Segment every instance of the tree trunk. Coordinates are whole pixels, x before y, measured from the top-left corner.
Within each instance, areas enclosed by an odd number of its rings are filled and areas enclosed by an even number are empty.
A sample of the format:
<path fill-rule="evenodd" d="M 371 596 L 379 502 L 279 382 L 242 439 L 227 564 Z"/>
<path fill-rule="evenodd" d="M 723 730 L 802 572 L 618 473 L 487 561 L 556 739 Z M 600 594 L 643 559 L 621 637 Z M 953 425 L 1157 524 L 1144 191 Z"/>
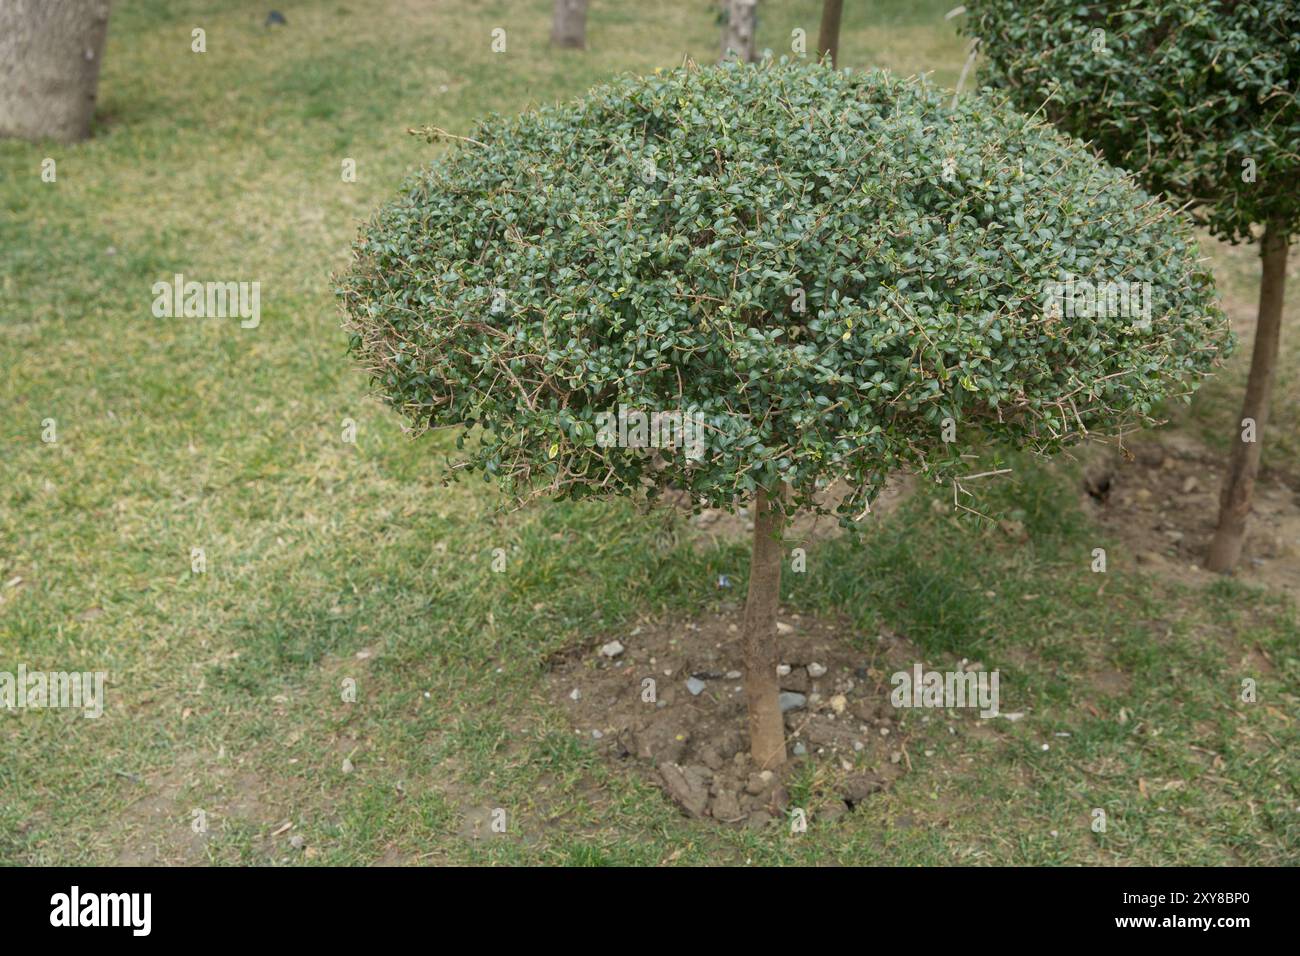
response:
<path fill-rule="evenodd" d="M 739 59 L 745 62 L 753 62 L 757 61 L 756 42 L 756 22 L 757 0 L 724 0 L 724 17 L 721 60 Z"/>
<path fill-rule="evenodd" d="M 1251 365 L 1240 419 L 1252 419 L 1255 423 L 1254 442 L 1242 441 L 1240 420 L 1236 424 L 1229 468 L 1221 493 L 1218 525 L 1207 556 L 1206 567 L 1212 571 L 1225 572 L 1232 570 L 1240 559 L 1269 410 L 1272 383 L 1278 357 L 1288 250 L 1287 234 L 1281 222 L 1267 224 L 1261 244 L 1262 272 L 1257 320 Z"/>
<path fill-rule="evenodd" d="M 0 136 L 34 140 L 48 138 L 70 143 L 89 136 L 109 18 L 109 0 L 3 0 L 0 4 Z"/>
<path fill-rule="evenodd" d="M 784 763 L 786 758 L 784 724 L 779 705 L 779 686 L 777 681 L 778 649 L 775 623 L 779 600 L 782 557 L 780 534 L 784 517 L 772 509 L 767 492 L 760 488 L 754 498 L 754 530 L 751 565 L 743 631 L 746 693 L 750 732 L 751 754 L 759 769 L 772 769 Z"/>
<path fill-rule="evenodd" d="M 818 55 L 819 61 L 828 54 L 833 67 L 838 59 L 838 50 L 843 4 L 843 0 L 824 0 L 818 40 Z"/>
<path fill-rule="evenodd" d="M 585 34 L 588 0 L 555 0 L 551 44 L 555 46 L 570 48 L 586 49 Z"/>

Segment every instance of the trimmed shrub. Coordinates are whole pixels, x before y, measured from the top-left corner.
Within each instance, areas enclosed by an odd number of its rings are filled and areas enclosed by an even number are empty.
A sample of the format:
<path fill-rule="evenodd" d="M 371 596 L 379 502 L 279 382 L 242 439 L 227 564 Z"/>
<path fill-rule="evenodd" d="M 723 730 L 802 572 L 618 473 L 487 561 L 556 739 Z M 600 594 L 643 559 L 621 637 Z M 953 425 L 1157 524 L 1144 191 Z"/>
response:
<path fill-rule="evenodd" d="M 1148 189 L 1187 206 L 1194 219 L 1231 243 L 1260 240 L 1262 263 L 1260 303 L 1252 365 L 1239 425 L 1233 422 L 1234 446 L 1222 492 L 1219 525 L 1206 560 L 1209 568 L 1227 571 L 1239 561 L 1269 407 L 1272 376 L 1277 359 L 1288 248 L 1300 225 L 1300 5 L 1294 0 L 1196 0 L 1115 0 L 1087 4 L 1058 0 L 1027 4 L 1014 0 L 971 0 L 966 32 L 978 36 L 987 61 L 982 75 L 1026 111 L 1039 111 L 1063 131 L 1093 143 L 1107 160 L 1134 172 Z"/>
<path fill-rule="evenodd" d="M 572 103 L 486 121 L 409 182 L 365 227 L 339 288 L 354 351 L 385 397 L 417 426 L 477 427 L 460 464 L 487 473 L 513 498 L 634 494 L 674 485 L 715 507 L 755 498 L 756 537 L 746 627 L 754 756 L 769 764 L 785 757 L 775 690 L 773 625 L 781 555 L 771 544 L 789 510 L 814 507 L 817 488 L 840 478 L 853 490 L 838 508 L 845 521 L 859 513 L 889 472 L 902 467 L 938 478 L 963 474 L 961 450 L 990 440 L 1051 451 L 1082 434 L 1142 420 L 1160 400 L 1187 393 L 1212 367 L 1227 342 L 1226 324 L 1188 228 L 1176 214 L 1078 143 L 992 97 L 967 97 L 953 109 L 923 81 L 771 62 L 727 65 L 617 80 Z M 684 426 L 674 449 L 638 447 L 616 425 L 619 410 L 676 415 Z M 1106 301 L 1105 284 L 1139 292 L 1138 300 Z"/>
<path fill-rule="evenodd" d="M 1251 225 L 1281 219 L 1290 235 L 1300 226 L 1300 124 L 1300 5 L 1293 0 L 1197 0 L 1111 0 L 1083 5 L 1071 0 L 1042 0 L 1031 5 L 1013 0 L 973 0 L 968 6 L 966 32 L 978 37 L 986 59 L 981 75 L 992 86 L 1004 90 L 1023 111 L 1039 111 L 1061 130 L 1092 143 L 1111 163 L 1134 172 L 1150 190 L 1186 201 L 1198 219 L 1218 236 L 1233 242 L 1252 239 Z"/>

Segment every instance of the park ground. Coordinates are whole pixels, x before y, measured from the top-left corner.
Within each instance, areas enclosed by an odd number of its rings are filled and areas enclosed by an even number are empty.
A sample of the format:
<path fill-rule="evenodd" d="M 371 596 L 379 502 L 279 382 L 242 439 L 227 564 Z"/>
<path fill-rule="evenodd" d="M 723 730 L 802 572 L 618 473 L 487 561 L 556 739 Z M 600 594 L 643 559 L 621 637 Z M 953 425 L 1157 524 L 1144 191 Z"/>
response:
<path fill-rule="evenodd" d="M 437 149 L 405 130 L 427 123 L 465 134 L 479 115 L 577 95 L 608 75 L 715 59 L 719 27 L 706 0 L 594 0 L 586 53 L 548 50 L 549 0 L 285 0 L 285 26 L 265 27 L 266 1 L 120 0 L 113 13 L 94 139 L 76 146 L 0 143 L 0 477 L 0 670 L 108 670 L 107 713 L 95 721 L 61 710 L 0 715 L 0 862 L 11 864 L 217 863 L 894 864 L 1273 864 L 1297 861 L 1300 827 L 1297 497 L 1300 493 L 1300 343 L 1296 262 L 1255 534 L 1239 574 L 1221 578 L 1196 569 L 1250 354 L 1247 347 L 1166 426 L 1134 439 L 1132 462 L 1011 460 L 1013 476 L 988 485 L 977 506 L 990 520 L 953 512 L 949 490 L 910 486 L 856 543 L 820 533 L 808 541 L 809 572 L 784 576 L 783 621 L 839 636 L 840 658 L 870 671 L 882 639 L 899 640 L 940 671 L 971 660 L 1002 672 L 1004 708 L 1025 715 L 968 733 L 969 721 L 906 719 L 892 728 L 900 749 L 868 747 L 853 759 L 890 761 L 890 784 L 846 813 L 828 813 L 827 760 L 803 760 L 790 781 L 790 803 L 810 809 L 810 828 L 728 826 L 685 816 L 640 763 L 616 760 L 568 705 L 567 684 L 599 673 L 597 647 L 616 638 L 637 656 L 641 634 L 669 642 L 734 613 L 748 565 L 743 520 L 709 523 L 628 503 L 546 504 L 504 514 L 490 485 L 439 481 L 450 436 L 407 437 L 347 357 L 331 284 L 361 220 Z M 966 51 L 942 0 L 846 3 L 841 62 L 956 82 Z M 174 274 L 262 283 L 262 324 L 154 319 L 151 285 Z M 1203 241 L 1242 345 L 1250 341 L 1258 261 L 1253 247 Z M 815 37 L 820 2 L 763 0 L 759 45 L 785 51 L 796 26 Z M 207 573 L 191 574 L 191 548 L 205 549 Z M 44 157 L 57 159 L 57 183 L 40 182 Z M 207 54 L 190 52 L 193 28 L 206 29 Z M 507 29 L 507 52 L 491 52 L 493 28 Z M 1094 548 L 1107 549 L 1108 571 L 1091 571 Z M 1256 703 L 1239 699 L 1245 678 L 1257 681 Z M 58 442 L 41 442 L 42 421 L 53 418 Z M 1106 809 L 1106 833 L 1092 831 L 1093 809 Z M 356 422 L 356 444 L 340 440 L 345 418 Z M 504 835 L 489 826 L 495 809 L 507 811 Z M 356 183 L 339 176 L 346 158 L 356 160 Z"/>

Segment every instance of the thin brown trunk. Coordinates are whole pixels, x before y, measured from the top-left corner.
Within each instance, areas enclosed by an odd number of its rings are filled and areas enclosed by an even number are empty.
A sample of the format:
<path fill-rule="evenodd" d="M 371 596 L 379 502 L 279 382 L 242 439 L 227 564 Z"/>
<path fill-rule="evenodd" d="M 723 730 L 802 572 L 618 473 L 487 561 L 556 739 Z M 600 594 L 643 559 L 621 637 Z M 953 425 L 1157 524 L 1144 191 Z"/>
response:
<path fill-rule="evenodd" d="M 756 36 L 757 0 L 724 0 L 724 19 L 721 50 L 721 60 L 739 59 L 745 62 L 755 62 L 757 58 Z"/>
<path fill-rule="evenodd" d="M 818 40 L 818 53 L 819 61 L 829 55 L 832 67 L 838 59 L 838 50 L 843 4 L 843 0 L 824 0 Z"/>
<path fill-rule="evenodd" d="M 782 555 L 780 536 L 784 516 L 772 509 L 767 491 L 760 488 L 756 493 L 753 506 L 754 530 L 751 566 L 744 622 L 745 689 L 747 699 L 752 757 L 760 769 L 772 769 L 784 763 L 786 758 L 784 726 L 779 704 L 779 687 L 777 682 L 778 648 L 775 623 L 779 601 Z"/>
<path fill-rule="evenodd" d="M 1228 472 L 1221 491 L 1219 522 L 1205 562 L 1208 569 L 1219 572 L 1231 571 L 1240 559 L 1269 410 L 1272 385 L 1278 357 L 1288 250 L 1287 234 L 1282 224 L 1270 222 L 1266 227 L 1261 244 L 1262 271 L 1257 322 L 1250 370 L 1241 415 L 1236 425 Z M 1244 419 L 1254 420 L 1254 442 L 1241 440 Z"/>
<path fill-rule="evenodd" d="M 73 142 L 88 137 L 96 100 L 98 80 L 110 13 L 108 0 L 3 0 L 0 4 L 0 135 L 34 140 L 48 138 L 64 142 Z"/>
<path fill-rule="evenodd" d="M 588 5 L 587 0 L 555 0 L 551 41 L 552 45 L 569 48 L 585 49 L 586 45 L 585 31 Z"/>

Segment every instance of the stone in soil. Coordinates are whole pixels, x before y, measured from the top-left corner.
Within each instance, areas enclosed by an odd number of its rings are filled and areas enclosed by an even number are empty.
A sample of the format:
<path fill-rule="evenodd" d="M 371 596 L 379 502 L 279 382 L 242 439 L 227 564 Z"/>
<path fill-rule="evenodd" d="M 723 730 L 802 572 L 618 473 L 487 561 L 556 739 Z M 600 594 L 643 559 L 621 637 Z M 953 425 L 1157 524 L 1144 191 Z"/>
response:
<path fill-rule="evenodd" d="M 793 692 L 782 692 L 779 696 L 779 704 L 781 712 L 804 708 L 807 702 L 807 698 L 804 694 Z"/>
<path fill-rule="evenodd" d="M 711 809 L 712 817 L 721 822 L 737 822 L 744 819 L 745 815 L 741 808 L 739 800 L 735 792 L 728 790 L 723 790 L 715 796 Z"/>
<path fill-rule="evenodd" d="M 691 767 L 683 769 L 676 764 L 668 764 L 660 768 L 660 776 L 670 797 L 690 816 L 697 817 L 703 816 L 709 798 L 706 780 L 701 771 L 707 772 L 707 768 Z"/>

